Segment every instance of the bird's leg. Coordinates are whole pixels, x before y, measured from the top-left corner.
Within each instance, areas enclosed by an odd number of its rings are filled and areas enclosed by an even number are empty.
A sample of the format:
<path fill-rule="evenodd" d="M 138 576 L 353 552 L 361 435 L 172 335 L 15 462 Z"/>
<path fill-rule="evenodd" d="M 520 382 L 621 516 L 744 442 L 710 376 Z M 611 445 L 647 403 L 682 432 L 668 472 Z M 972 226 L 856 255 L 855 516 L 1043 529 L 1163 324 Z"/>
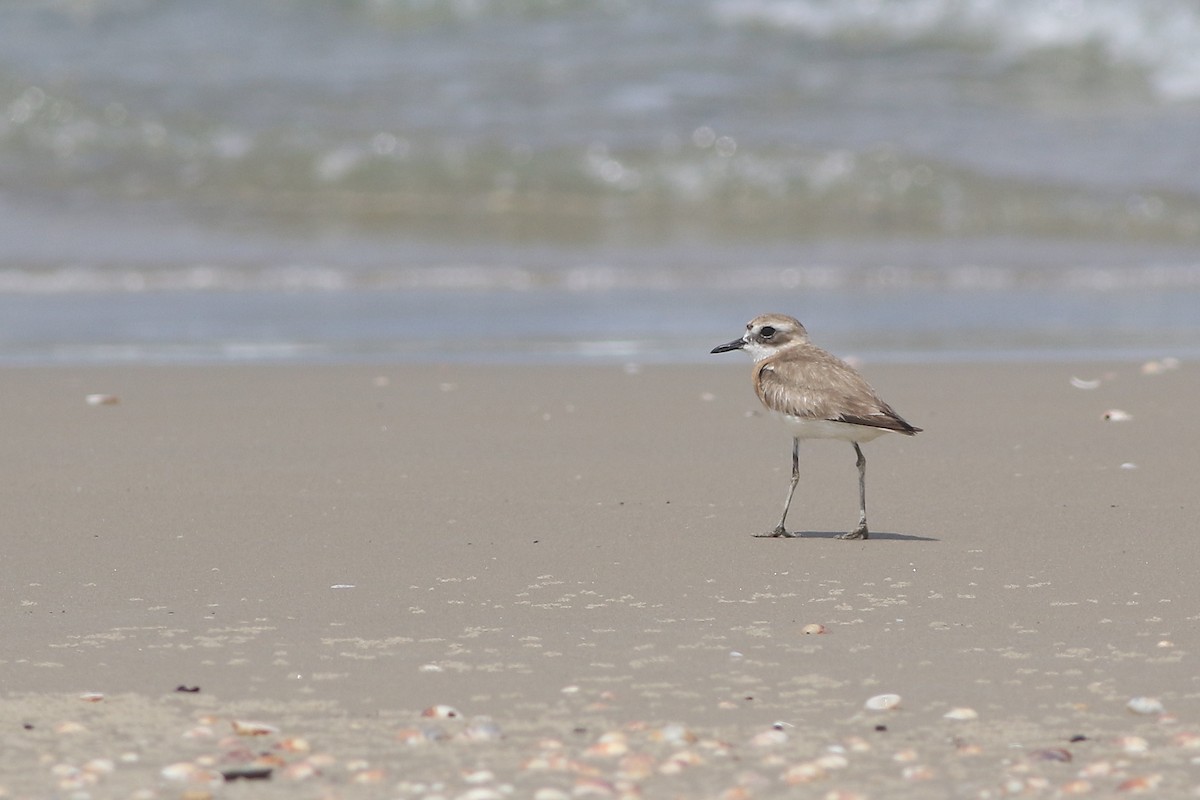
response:
<path fill-rule="evenodd" d="M 755 534 L 760 537 L 786 537 L 791 538 L 798 537 L 800 533 L 788 533 L 785 527 L 786 518 L 796 488 L 799 480 L 799 465 L 798 458 L 799 438 L 794 437 L 792 452 L 792 476 L 779 525 L 772 531 L 765 534 Z"/>
<path fill-rule="evenodd" d="M 858 443 L 853 443 L 857 456 L 856 463 L 859 473 L 860 517 L 858 525 L 854 530 L 839 536 L 840 539 L 869 539 L 869 534 L 866 515 L 865 473 L 866 463 L 865 457 Z"/>

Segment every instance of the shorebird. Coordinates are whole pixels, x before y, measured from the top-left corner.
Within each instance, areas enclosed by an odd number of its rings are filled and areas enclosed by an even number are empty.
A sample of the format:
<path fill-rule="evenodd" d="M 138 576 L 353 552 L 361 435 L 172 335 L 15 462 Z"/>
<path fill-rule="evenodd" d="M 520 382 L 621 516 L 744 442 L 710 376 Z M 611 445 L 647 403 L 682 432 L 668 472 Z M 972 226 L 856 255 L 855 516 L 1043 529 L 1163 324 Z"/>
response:
<path fill-rule="evenodd" d="M 836 439 L 850 442 L 855 450 L 859 478 L 860 518 L 856 528 L 837 537 L 843 539 L 867 539 L 869 535 L 866 513 L 865 484 L 866 461 L 860 446 L 888 432 L 913 435 L 923 430 L 908 423 L 877 395 L 860 374 L 845 362 L 811 343 L 805 328 L 796 318 L 782 314 L 763 314 L 747 323 L 745 334 L 740 338 L 714 348 L 712 354 L 744 349 L 754 358 L 753 386 L 762 404 L 783 421 L 792 434 L 792 477 L 779 524 L 771 532 L 755 535 L 765 537 L 795 537 L 801 534 L 786 531 L 785 522 L 799 478 L 799 444 L 802 439 Z"/>

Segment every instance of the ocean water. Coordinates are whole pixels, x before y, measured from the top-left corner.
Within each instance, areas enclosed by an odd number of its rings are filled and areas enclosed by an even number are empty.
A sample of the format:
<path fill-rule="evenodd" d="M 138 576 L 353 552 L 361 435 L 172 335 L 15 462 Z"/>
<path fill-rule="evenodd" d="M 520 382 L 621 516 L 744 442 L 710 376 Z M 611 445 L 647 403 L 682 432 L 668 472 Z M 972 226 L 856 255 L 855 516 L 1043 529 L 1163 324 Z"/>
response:
<path fill-rule="evenodd" d="M 617 362 L 703 361 L 757 312 L 784 311 L 802 318 L 816 341 L 841 353 L 895 360 L 1200 356 L 1200 5 L 1191 0 L 126 0 L 15 0 L 0 5 L 0 364 L 120 362 L 319 361 Z"/>

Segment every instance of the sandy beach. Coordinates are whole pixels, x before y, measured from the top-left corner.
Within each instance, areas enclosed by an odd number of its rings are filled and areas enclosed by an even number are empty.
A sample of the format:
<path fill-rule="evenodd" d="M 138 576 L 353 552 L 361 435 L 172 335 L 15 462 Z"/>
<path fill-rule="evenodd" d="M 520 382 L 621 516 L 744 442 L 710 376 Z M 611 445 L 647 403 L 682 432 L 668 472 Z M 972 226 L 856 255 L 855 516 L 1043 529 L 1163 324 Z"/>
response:
<path fill-rule="evenodd" d="M 855 458 L 844 442 L 805 443 L 790 522 L 802 539 L 752 539 L 775 524 L 790 473 L 788 434 L 759 411 L 744 358 L 708 367 L 460 367 L 412 366 L 12 368 L 2 374 L 7 457 L 0 462 L 4 506 L 1 797 L 578 798 L 980 798 L 1150 792 L 1165 797 L 1200 796 L 1200 673 L 1197 662 L 1197 441 L 1191 420 L 1200 384 L 1196 366 L 1146 371 L 1142 364 L 864 365 L 863 372 L 890 404 L 925 433 L 867 444 L 870 541 L 836 541 L 857 519 Z"/>

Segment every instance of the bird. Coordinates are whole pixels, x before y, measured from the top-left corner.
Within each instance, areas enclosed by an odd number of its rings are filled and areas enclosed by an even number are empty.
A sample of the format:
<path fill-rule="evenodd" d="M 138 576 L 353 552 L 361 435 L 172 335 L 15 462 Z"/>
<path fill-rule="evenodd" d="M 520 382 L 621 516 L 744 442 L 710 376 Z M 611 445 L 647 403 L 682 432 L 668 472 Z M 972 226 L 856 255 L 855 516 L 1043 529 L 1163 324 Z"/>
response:
<path fill-rule="evenodd" d="M 748 323 L 742 337 L 713 348 L 712 355 L 742 349 L 754 359 L 753 385 L 758 398 L 771 413 L 782 420 L 792 435 L 792 476 L 779 524 L 769 533 L 755 535 L 761 537 L 798 537 L 800 532 L 788 532 L 785 523 L 799 478 L 799 444 L 804 439 L 835 439 L 849 442 L 854 448 L 859 476 L 860 517 L 854 529 L 836 538 L 850 540 L 869 539 L 865 488 L 866 460 L 860 445 L 889 432 L 912 436 L 923 430 L 909 423 L 879 396 L 856 370 L 844 361 L 810 342 L 807 331 L 800 321 L 789 315 L 772 313 L 757 316 Z"/>

